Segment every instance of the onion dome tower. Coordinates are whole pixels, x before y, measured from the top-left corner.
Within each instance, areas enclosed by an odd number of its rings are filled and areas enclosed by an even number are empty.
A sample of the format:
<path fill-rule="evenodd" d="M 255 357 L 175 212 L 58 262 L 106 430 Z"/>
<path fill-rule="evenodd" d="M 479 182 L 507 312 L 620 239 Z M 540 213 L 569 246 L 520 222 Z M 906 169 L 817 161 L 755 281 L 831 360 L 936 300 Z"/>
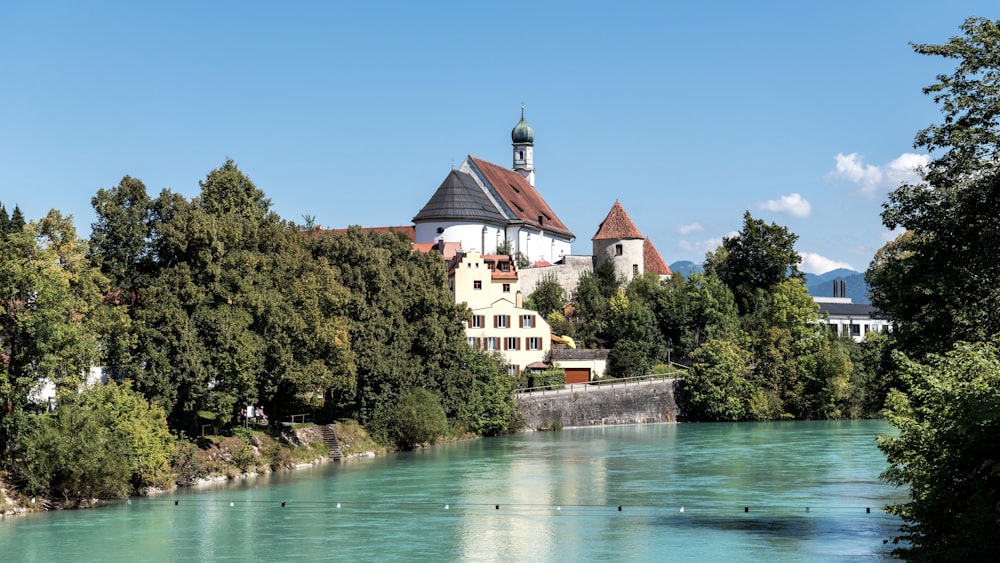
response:
<path fill-rule="evenodd" d="M 525 121 L 524 114 L 524 106 L 522 103 L 521 110 L 521 118 L 511 132 L 513 151 L 513 169 L 523 176 L 531 186 L 535 185 L 534 177 L 533 156 L 533 150 L 534 132 L 530 125 Z"/>

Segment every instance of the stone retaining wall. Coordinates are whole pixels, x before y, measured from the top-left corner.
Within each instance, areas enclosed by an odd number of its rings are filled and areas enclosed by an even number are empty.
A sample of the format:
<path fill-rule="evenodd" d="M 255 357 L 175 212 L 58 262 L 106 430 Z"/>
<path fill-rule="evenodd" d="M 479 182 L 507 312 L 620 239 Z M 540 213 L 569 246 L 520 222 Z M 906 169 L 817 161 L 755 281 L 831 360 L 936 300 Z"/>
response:
<path fill-rule="evenodd" d="M 677 422 L 679 412 L 674 392 L 677 379 L 664 379 L 651 381 L 593 385 L 576 385 L 564 390 L 519 394 L 516 399 L 527 430 L 606 425 Z"/>

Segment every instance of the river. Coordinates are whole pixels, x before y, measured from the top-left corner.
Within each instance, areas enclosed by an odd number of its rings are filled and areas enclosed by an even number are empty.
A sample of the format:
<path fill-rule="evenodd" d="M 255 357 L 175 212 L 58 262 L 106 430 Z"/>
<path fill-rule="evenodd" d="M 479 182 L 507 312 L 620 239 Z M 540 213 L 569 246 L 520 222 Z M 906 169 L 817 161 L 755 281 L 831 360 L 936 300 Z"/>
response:
<path fill-rule="evenodd" d="M 568 429 L 560 432 L 530 433 L 442 445 L 413 452 L 309 468 L 112 504 L 96 510 L 49 512 L 0 520 L 0 561 L 122 561 L 354 561 L 377 560 L 444 561 L 868 561 L 888 558 L 892 545 L 882 543 L 893 535 L 900 522 L 882 512 L 882 505 L 904 499 L 904 492 L 878 482 L 886 461 L 874 442 L 875 435 L 892 431 L 884 420 L 717 424 L 671 424 Z"/>

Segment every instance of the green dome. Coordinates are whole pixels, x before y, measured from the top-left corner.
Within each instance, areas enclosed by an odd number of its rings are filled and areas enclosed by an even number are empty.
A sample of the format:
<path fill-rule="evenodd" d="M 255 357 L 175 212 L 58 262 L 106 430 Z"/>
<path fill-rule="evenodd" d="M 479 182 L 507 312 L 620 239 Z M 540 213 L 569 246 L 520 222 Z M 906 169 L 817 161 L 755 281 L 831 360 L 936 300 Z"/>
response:
<path fill-rule="evenodd" d="M 522 113 L 521 118 L 511 133 L 513 144 L 533 144 L 534 136 L 533 130 L 524 119 L 524 108 L 522 105 Z"/>

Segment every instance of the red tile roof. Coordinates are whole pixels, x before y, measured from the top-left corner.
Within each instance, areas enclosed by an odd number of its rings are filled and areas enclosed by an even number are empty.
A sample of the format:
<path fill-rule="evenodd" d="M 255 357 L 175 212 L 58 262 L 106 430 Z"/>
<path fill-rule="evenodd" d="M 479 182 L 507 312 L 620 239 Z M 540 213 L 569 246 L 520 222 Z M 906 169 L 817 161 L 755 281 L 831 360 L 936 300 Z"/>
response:
<path fill-rule="evenodd" d="M 534 187 L 529 184 L 525 178 L 515 171 L 507 169 L 475 157 L 469 156 L 470 160 L 504 201 L 507 207 L 521 219 L 525 224 L 542 229 L 548 232 L 570 238 L 574 236 L 555 214 Z"/>
<path fill-rule="evenodd" d="M 457 252 L 461 247 L 461 242 L 444 242 L 444 249 L 443 253 L 440 246 L 441 242 L 435 242 L 431 243 L 413 243 L 413 250 L 429 253 L 441 254 L 445 260 L 450 260 L 454 259 Z"/>
<path fill-rule="evenodd" d="M 518 280 L 518 275 L 516 265 L 509 255 L 482 255 L 483 261 L 488 264 L 493 264 L 491 279 L 496 280 Z M 504 271 L 499 268 L 500 262 L 506 262 L 509 266 L 508 270 Z"/>
<path fill-rule="evenodd" d="M 649 238 L 645 238 L 643 245 L 644 267 L 643 271 L 647 273 L 652 272 L 662 275 L 672 275 L 671 271 L 658 252 Z"/>
<path fill-rule="evenodd" d="M 592 240 L 623 239 L 640 239 L 644 238 L 642 234 L 629 217 L 617 199 L 607 216 L 601 224 L 597 232 L 592 238 Z"/>

